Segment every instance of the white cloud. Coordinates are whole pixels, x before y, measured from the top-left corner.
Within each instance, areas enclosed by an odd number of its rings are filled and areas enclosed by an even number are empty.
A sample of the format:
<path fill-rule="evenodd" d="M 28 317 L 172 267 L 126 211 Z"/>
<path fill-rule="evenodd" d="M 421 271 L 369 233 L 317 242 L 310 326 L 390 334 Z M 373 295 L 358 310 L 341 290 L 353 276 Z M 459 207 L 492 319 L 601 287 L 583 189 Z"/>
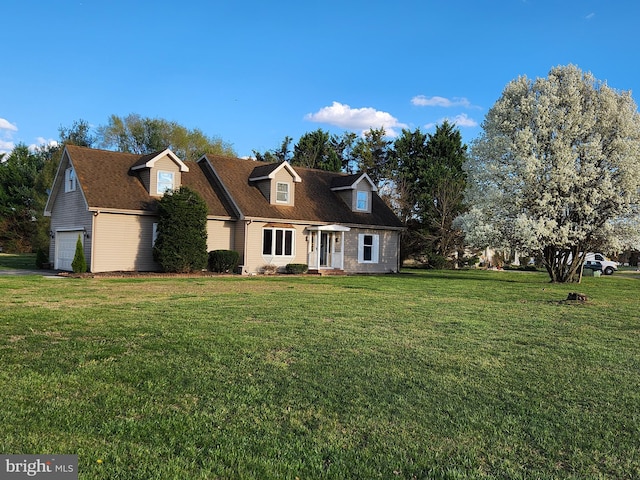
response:
<path fill-rule="evenodd" d="M 418 95 L 411 99 L 411 104 L 418 106 L 443 107 L 445 108 L 456 107 L 474 108 L 467 98 L 461 97 L 455 97 L 451 99 L 439 96 L 427 97 L 423 95 Z"/>
<path fill-rule="evenodd" d="M 29 149 L 32 151 L 36 150 L 38 147 L 47 146 L 57 146 L 58 144 L 57 140 L 51 139 L 46 139 L 42 137 L 37 137 L 36 139 L 36 143 L 29 145 Z"/>
<path fill-rule="evenodd" d="M 7 153 L 11 151 L 15 148 L 15 144 L 11 141 L 4 141 L 0 139 L 0 154 Z"/>
<path fill-rule="evenodd" d="M 585 18 L 586 20 L 590 20 L 594 18 L 596 14 L 592 12 L 593 13 L 588 14 Z"/>
<path fill-rule="evenodd" d="M 318 112 L 305 115 L 305 119 L 312 122 L 329 124 L 349 130 L 358 130 L 362 133 L 372 128 L 376 129 L 384 127 L 386 134 L 390 137 L 394 137 L 398 135 L 397 129 L 408 128 L 408 126 L 400 122 L 390 114 L 370 107 L 360 108 L 352 108 L 348 105 L 339 103 L 334 101 L 331 106 L 322 107 Z"/>
<path fill-rule="evenodd" d="M 18 128 L 5 119 L 4 118 L 0 118 L 0 130 L 17 131 L 18 131 Z"/>
<path fill-rule="evenodd" d="M 478 122 L 477 122 L 464 113 L 462 113 L 452 118 L 446 117 L 442 118 L 434 123 L 428 123 L 423 127 L 428 130 L 433 128 L 437 125 L 441 125 L 445 121 L 454 124 L 459 127 L 470 127 L 470 128 L 479 126 Z"/>
<path fill-rule="evenodd" d="M 12 141 L 12 136 L 13 132 L 17 132 L 18 128 L 7 120 L 3 118 L 0 118 L 0 154 L 7 153 L 13 150 L 16 144 Z"/>
<path fill-rule="evenodd" d="M 471 118 L 470 119 L 466 113 L 463 113 L 456 116 L 452 119 L 450 121 L 458 126 L 463 127 L 476 127 L 480 124 Z"/>

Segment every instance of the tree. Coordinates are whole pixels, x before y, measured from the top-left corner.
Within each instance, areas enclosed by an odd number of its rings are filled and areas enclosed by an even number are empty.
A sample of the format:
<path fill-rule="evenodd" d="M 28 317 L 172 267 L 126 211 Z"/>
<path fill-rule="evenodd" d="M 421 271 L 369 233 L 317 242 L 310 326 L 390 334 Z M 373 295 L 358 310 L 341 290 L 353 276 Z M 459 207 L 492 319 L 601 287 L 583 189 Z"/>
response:
<path fill-rule="evenodd" d="M 253 153 L 257 161 L 261 161 L 273 163 L 280 163 L 284 161 L 290 161 L 292 158 L 292 153 L 290 149 L 290 145 L 292 141 L 292 137 L 286 136 L 281 145 L 278 149 L 272 150 L 267 151 L 263 154 L 253 149 Z"/>
<path fill-rule="evenodd" d="M 38 242 L 38 222 L 42 220 L 44 207 L 47 197 L 45 191 L 36 188 L 37 178 L 43 167 L 43 158 L 30 150 L 25 144 L 19 144 L 5 157 L 5 161 L 0 163 L 0 243 L 7 252 L 30 252 L 39 247 L 48 247 L 48 234 L 45 241 Z"/>
<path fill-rule="evenodd" d="M 74 273 L 85 273 L 87 270 L 87 264 L 85 259 L 83 245 L 79 234 L 77 239 L 75 251 L 74 258 L 71 265 Z"/>
<path fill-rule="evenodd" d="M 390 176 L 390 149 L 393 141 L 387 139 L 384 127 L 377 129 L 372 129 L 366 132 L 363 137 L 359 138 L 355 143 L 352 154 L 357 164 L 357 170 L 368 174 L 372 181 L 379 186 Z"/>
<path fill-rule="evenodd" d="M 446 121 L 441 125 L 437 125 L 435 134 L 426 134 L 417 129 L 413 132 L 405 129 L 395 142 L 391 152 L 392 178 L 395 185 L 394 203 L 401 219 L 409 226 L 406 234 L 404 251 L 405 255 L 426 253 L 430 257 L 451 258 L 462 246 L 463 234 L 452 222 L 464 211 L 463 195 L 466 183 L 466 175 L 463 170 L 467 147 L 463 144 L 460 132 L 454 125 Z"/>
<path fill-rule="evenodd" d="M 638 241 L 640 230 L 638 223 L 640 196 L 640 117 L 630 92 L 619 92 L 572 65 L 552 68 L 547 78 L 539 78 L 534 81 L 521 77 L 509 83 L 483 122 L 481 136 L 473 143 L 467 169 L 471 178 L 467 197 L 472 210 L 459 220 L 467 234 L 467 240 L 479 247 L 508 247 L 533 255 L 540 254 L 552 282 L 580 282 L 583 257 L 590 251 L 613 251 Z"/>
<path fill-rule="evenodd" d="M 207 208 L 206 204 L 199 194 L 188 187 L 184 186 L 175 191 L 165 193 L 158 203 L 158 216 L 157 237 L 153 251 L 154 258 L 166 272 L 188 273 L 205 269 L 208 261 L 206 224 L 207 220 Z"/>
<path fill-rule="evenodd" d="M 342 159 L 332 147 L 330 133 L 321 129 L 317 129 L 316 131 L 305 133 L 294 147 L 294 151 L 291 165 L 337 172 L 341 170 L 342 166 Z"/>
<path fill-rule="evenodd" d="M 199 129 L 190 130 L 176 123 L 162 119 L 143 117 L 137 114 L 131 114 L 123 118 L 116 115 L 110 115 L 107 125 L 100 126 L 97 130 L 100 144 L 103 148 L 115 149 L 119 151 L 140 154 L 152 153 L 169 148 L 180 158 L 195 161 L 205 153 L 232 156 L 236 155 L 231 145 L 216 137 L 210 137 L 206 135 Z"/>

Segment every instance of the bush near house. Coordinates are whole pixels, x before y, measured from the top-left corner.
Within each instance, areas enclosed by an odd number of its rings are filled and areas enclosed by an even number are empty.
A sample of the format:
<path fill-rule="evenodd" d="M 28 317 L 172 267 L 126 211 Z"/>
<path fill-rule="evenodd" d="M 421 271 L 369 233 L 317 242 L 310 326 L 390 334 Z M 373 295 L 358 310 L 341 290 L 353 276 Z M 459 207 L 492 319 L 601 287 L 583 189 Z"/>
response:
<path fill-rule="evenodd" d="M 214 250 L 209 252 L 208 257 L 208 269 L 213 272 L 220 273 L 234 273 L 238 267 L 240 256 L 237 251 L 229 250 Z"/>
<path fill-rule="evenodd" d="M 291 274 L 303 274 L 307 272 L 308 270 L 308 264 L 303 264 L 291 263 L 286 265 L 285 269 L 286 273 Z"/>
<path fill-rule="evenodd" d="M 207 214 L 207 208 L 206 204 L 200 195 L 192 189 L 184 186 L 173 192 L 167 192 L 158 203 L 158 236 L 153 251 L 154 258 L 161 266 L 165 272 L 186 273 L 203 270 L 207 265 L 206 230 Z"/>
<path fill-rule="evenodd" d="M 83 273 L 87 272 L 87 264 L 85 259 L 83 245 L 79 234 L 76 244 L 76 248 L 74 258 L 72 262 L 72 269 L 74 273 Z"/>

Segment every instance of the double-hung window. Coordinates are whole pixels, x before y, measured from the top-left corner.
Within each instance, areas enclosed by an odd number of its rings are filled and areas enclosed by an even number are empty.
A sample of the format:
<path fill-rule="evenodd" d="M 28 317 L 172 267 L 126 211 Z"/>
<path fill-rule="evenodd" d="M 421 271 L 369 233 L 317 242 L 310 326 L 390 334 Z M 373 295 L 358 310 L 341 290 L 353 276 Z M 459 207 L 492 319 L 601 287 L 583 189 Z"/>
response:
<path fill-rule="evenodd" d="M 265 228 L 263 231 L 263 255 L 268 256 L 294 256 L 294 229 L 272 228 Z"/>
<path fill-rule="evenodd" d="M 76 190 L 77 181 L 75 172 L 73 168 L 71 166 L 65 170 L 65 183 L 64 192 L 71 192 Z"/>
<path fill-rule="evenodd" d="M 279 182 L 276 185 L 276 203 L 289 203 L 289 183 Z"/>
<path fill-rule="evenodd" d="M 356 209 L 359 211 L 365 211 L 365 212 L 369 210 L 369 192 L 365 191 L 357 191 L 356 204 Z"/>
<path fill-rule="evenodd" d="M 379 235 L 371 234 L 359 234 L 358 241 L 358 263 L 379 263 Z"/>
<path fill-rule="evenodd" d="M 174 173 L 165 171 L 158 171 L 157 176 L 157 194 L 162 196 L 165 192 L 174 190 Z"/>

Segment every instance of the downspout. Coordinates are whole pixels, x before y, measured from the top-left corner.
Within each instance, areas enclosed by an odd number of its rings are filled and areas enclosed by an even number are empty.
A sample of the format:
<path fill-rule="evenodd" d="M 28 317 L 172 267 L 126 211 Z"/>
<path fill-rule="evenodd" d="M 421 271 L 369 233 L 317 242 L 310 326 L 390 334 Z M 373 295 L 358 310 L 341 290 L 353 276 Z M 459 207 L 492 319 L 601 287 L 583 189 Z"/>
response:
<path fill-rule="evenodd" d="M 244 220 L 244 224 L 243 255 L 243 271 L 241 274 L 249 272 L 246 269 L 248 257 L 247 258 L 248 252 L 248 245 L 249 231 L 248 233 L 249 226 L 252 222 L 252 220 Z"/>
<path fill-rule="evenodd" d="M 95 273 L 95 253 L 96 223 L 97 223 L 96 219 L 100 212 L 99 210 L 93 212 L 91 226 L 90 248 L 91 254 L 90 271 Z"/>

